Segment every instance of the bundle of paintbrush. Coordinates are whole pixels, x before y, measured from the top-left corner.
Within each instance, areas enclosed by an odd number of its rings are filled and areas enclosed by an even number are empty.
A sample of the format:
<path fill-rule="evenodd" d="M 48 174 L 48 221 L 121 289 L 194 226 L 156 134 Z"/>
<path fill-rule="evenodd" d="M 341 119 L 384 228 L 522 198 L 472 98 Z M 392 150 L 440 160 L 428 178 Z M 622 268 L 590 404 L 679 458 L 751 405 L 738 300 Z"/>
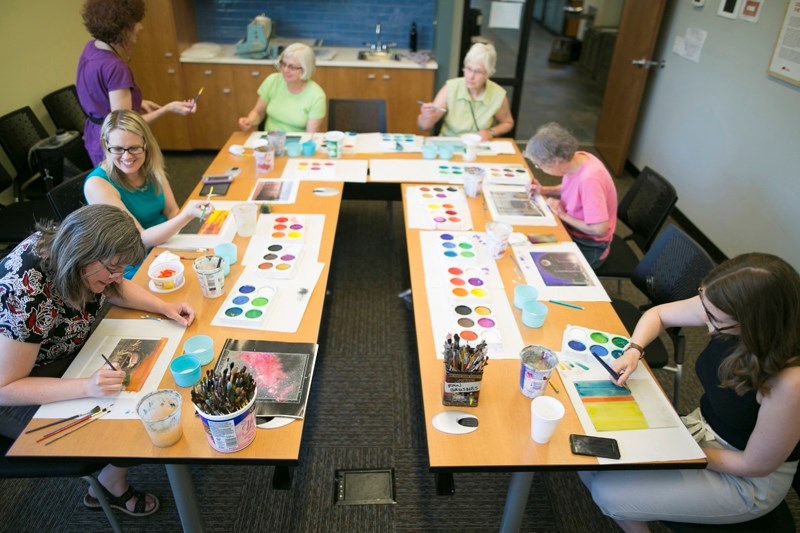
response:
<path fill-rule="evenodd" d="M 27 430 L 26 434 L 62 424 L 64 425 L 47 433 L 36 441 L 38 443 L 53 438 L 44 444 L 48 445 L 84 427 L 95 420 L 104 416 L 111 411 L 107 408 L 96 407 L 85 413 L 75 415 L 53 422 Z"/>
<path fill-rule="evenodd" d="M 207 370 L 207 376 L 195 385 L 191 393 L 192 401 L 200 410 L 209 415 L 218 415 L 234 413 L 243 407 L 252 399 L 256 386 L 254 379 L 245 366 L 240 369 L 232 363 L 220 373 L 214 370 Z"/>
<path fill-rule="evenodd" d="M 482 372 L 484 367 L 488 364 L 487 345 L 485 341 L 481 341 L 475 348 L 471 347 L 465 342 L 462 344 L 458 334 L 448 334 L 444 345 L 443 356 L 446 370 L 450 372 Z"/>

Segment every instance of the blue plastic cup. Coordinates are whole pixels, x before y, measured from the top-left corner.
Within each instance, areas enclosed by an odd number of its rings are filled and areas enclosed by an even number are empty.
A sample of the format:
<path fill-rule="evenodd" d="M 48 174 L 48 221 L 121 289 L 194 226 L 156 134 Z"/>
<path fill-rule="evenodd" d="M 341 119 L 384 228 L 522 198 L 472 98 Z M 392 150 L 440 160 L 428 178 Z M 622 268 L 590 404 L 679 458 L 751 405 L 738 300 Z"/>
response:
<path fill-rule="evenodd" d="M 448 160 L 452 159 L 453 155 L 453 148 L 447 145 L 443 145 L 438 148 L 439 154 L 439 158 L 443 160 Z"/>
<path fill-rule="evenodd" d="M 230 272 L 230 266 L 237 262 L 238 249 L 235 243 L 223 243 L 214 247 L 214 254 L 223 258 L 223 273 L 226 277 Z"/>
<path fill-rule="evenodd" d="M 435 159 L 438 154 L 438 147 L 434 144 L 426 144 L 422 146 L 422 154 L 424 159 Z"/>
<path fill-rule="evenodd" d="M 548 308 L 544 303 L 536 301 L 527 301 L 522 308 L 522 321 L 527 327 L 536 328 L 542 327 L 548 313 Z"/>
<path fill-rule="evenodd" d="M 213 339 L 207 335 L 196 335 L 184 341 L 184 353 L 197 357 L 202 365 L 206 365 L 212 361 L 214 355 L 213 346 Z"/>
<path fill-rule="evenodd" d="M 297 157 L 301 155 L 303 149 L 300 143 L 291 143 L 286 146 L 286 152 L 289 157 Z"/>
<path fill-rule="evenodd" d="M 536 300 L 538 296 L 538 291 L 535 287 L 528 285 L 516 285 L 514 289 L 514 304 L 518 309 L 522 309 L 525 303 Z"/>
<path fill-rule="evenodd" d="M 303 143 L 302 144 L 302 156 L 314 156 L 316 151 L 316 145 L 312 139 Z"/>
<path fill-rule="evenodd" d="M 194 355 L 181 355 L 174 359 L 170 364 L 170 370 L 177 385 L 181 387 L 191 387 L 199 381 L 201 376 L 201 364 L 199 358 Z"/>

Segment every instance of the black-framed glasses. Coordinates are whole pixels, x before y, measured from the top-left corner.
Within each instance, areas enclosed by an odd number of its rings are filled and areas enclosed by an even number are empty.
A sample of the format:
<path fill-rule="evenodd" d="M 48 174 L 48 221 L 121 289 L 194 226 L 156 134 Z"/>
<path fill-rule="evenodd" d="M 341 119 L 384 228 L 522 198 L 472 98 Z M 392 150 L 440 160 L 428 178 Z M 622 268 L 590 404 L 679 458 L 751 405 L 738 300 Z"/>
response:
<path fill-rule="evenodd" d="M 123 275 L 126 267 L 111 266 L 107 265 L 104 261 L 98 260 L 102 267 L 84 275 L 87 278 L 96 274 L 102 270 L 104 270 L 108 273 L 109 277 L 119 276 Z"/>
<path fill-rule="evenodd" d="M 121 155 L 126 152 L 132 155 L 139 155 L 143 154 L 146 150 L 146 146 L 133 146 L 129 147 L 111 146 L 107 146 L 108 152 L 114 155 Z"/>
<path fill-rule="evenodd" d="M 704 292 L 702 287 L 698 287 L 698 291 L 701 305 L 715 333 L 719 333 L 739 327 L 739 323 L 735 323 L 731 325 L 725 326 L 720 327 L 718 322 L 716 318 L 711 314 L 704 301 L 703 296 Z"/>
<path fill-rule="evenodd" d="M 282 60 L 280 60 L 278 64 L 280 69 L 288 69 L 288 70 L 296 72 L 302 70 L 302 66 L 292 65 L 287 63 Z"/>

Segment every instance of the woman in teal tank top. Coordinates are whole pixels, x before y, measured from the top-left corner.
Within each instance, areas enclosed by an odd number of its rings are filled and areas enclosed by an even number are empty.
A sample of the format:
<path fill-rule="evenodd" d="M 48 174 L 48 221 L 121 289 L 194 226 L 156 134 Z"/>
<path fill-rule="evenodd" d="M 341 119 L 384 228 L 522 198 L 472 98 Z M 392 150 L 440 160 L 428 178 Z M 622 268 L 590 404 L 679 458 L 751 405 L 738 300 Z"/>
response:
<path fill-rule="evenodd" d="M 163 157 L 157 142 L 148 125 L 138 113 L 128 110 L 114 110 L 105 118 L 101 131 L 101 142 L 106 158 L 98 167 L 87 176 L 84 186 L 84 193 L 89 204 L 105 204 L 114 205 L 127 211 L 134 219 L 147 249 L 162 244 L 194 219 L 213 212 L 213 204 L 194 203 L 182 211 L 178 206 L 164 169 Z M 137 266 L 126 271 L 125 278 L 133 277 Z"/>

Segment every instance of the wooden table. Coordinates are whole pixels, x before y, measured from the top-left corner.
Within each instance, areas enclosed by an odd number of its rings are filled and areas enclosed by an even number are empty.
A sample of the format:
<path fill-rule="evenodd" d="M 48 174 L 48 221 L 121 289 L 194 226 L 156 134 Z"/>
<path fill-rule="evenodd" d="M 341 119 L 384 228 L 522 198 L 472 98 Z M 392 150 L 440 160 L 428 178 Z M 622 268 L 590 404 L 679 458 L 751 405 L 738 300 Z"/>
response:
<path fill-rule="evenodd" d="M 520 363 L 518 359 L 492 359 L 484 371 L 478 407 L 467 409 L 479 419 L 479 430 L 464 435 L 453 435 L 438 431 L 432 424 L 433 416 L 445 410 L 464 410 L 442 405 L 443 360 L 436 358 L 442 347 L 434 345 L 420 243 L 421 230 L 409 228 L 407 222 L 406 233 L 426 428 L 428 455 L 430 470 L 437 474 L 437 494 L 453 493 L 452 471 L 513 471 L 501 526 L 501 531 L 517 531 L 520 526 L 534 471 L 555 470 L 585 470 L 614 467 L 599 464 L 596 458 L 571 454 L 568 435 L 585 433 L 557 372 L 553 373 L 552 382 L 559 392 L 548 387 L 546 394 L 559 399 L 566 407 L 566 414 L 548 445 L 538 445 L 530 437 L 530 399 L 521 394 L 519 387 Z M 629 336 L 609 302 L 579 302 L 585 311 L 548 303 L 549 312 L 544 326 L 536 330 L 522 325 L 519 309 L 512 308 L 525 345 L 543 345 L 560 352 L 565 325 L 571 324 Z M 497 263 L 509 301 L 513 303 L 514 267 L 510 249 Z M 474 231 L 483 231 L 489 216 L 480 198 L 468 198 Z M 560 242 L 572 240 L 559 220 L 557 227 L 514 227 L 515 231 L 526 233 L 554 233 Z M 703 468 L 706 461 L 689 460 L 664 463 L 649 463 L 638 468 Z M 480 158 L 480 162 L 524 163 L 520 154 L 513 156 L 496 156 L 492 158 Z M 412 185 L 403 185 L 404 211 L 407 217 L 406 189 Z M 628 464 L 616 468 L 637 468 Z"/>
<path fill-rule="evenodd" d="M 304 420 L 298 420 L 281 428 L 257 431 L 255 441 L 239 452 L 228 454 L 217 452 L 208 444 L 201 422 L 195 416 L 188 388 L 177 387 L 170 372 L 166 372 L 158 387 L 178 390 L 183 396 L 182 416 L 184 437 L 173 446 L 161 449 L 153 446 L 140 420 L 114 420 L 102 419 L 80 431 L 74 438 L 66 438 L 47 446 L 35 442 L 39 434 L 21 435 L 9 451 L 9 457 L 97 462 L 128 461 L 165 464 L 185 532 L 202 531 L 203 526 L 188 465 L 221 463 L 276 465 L 273 487 L 287 489 L 290 482 L 290 467 L 298 463 Z M 196 320 L 185 332 L 180 345 L 189 337 L 199 334 L 211 335 L 218 354 L 226 338 L 267 339 L 271 341 L 317 343 L 338 216 L 341 202 L 342 183 L 302 181 L 300 185 L 296 204 L 273 205 L 273 213 L 311 214 L 325 214 L 325 221 L 318 260 L 326 264 L 309 299 L 308 305 L 298 330 L 294 334 L 249 329 L 209 326 L 223 298 L 210 299 L 202 297 L 197 278 L 191 270 L 191 261 L 184 261 L 186 284 L 176 292 L 160 295 L 165 301 L 187 301 L 196 311 Z M 253 155 L 233 156 L 226 150 L 230 144 L 243 144 L 247 137 L 245 133 L 234 133 L 227 144 L 207 169 L 206 175 L 221 174 L 230 167 L 238 166 L 242 171 L 234 180 L 226 196 L 217 199 L 227 201 L 248 199 L 258 177 L 279 178 L 288 158 L 276 158 L 276 168 L 269 174 L 256 176 Z M 226 289 L 230 288 L 243 270 L 241 261 L 249 239 L 237 235 L 233 241 L 237 244 L 239 260 L 226 279 Z M 133 281 L 145 287 L 148 283 L 147 268 L 163 249 L 157 247 L 148 256 Z M 142 312 L 113 307 L 108 313 L 107 318 L 139 318 Z M 333 196 L 315 196 L 312 191 L 319 186 L 338 188 L 340 194 Z M 189 199 L 198 199 L 201 183 L 197 184 Z M 186 257 L 203 255 L 197 253 L 175 252 Z M 42 420 L 36 420 L 33 425 L 40 425 Z M 163 354 L 171 358 L 182 351 L 175 354 Z"/>

